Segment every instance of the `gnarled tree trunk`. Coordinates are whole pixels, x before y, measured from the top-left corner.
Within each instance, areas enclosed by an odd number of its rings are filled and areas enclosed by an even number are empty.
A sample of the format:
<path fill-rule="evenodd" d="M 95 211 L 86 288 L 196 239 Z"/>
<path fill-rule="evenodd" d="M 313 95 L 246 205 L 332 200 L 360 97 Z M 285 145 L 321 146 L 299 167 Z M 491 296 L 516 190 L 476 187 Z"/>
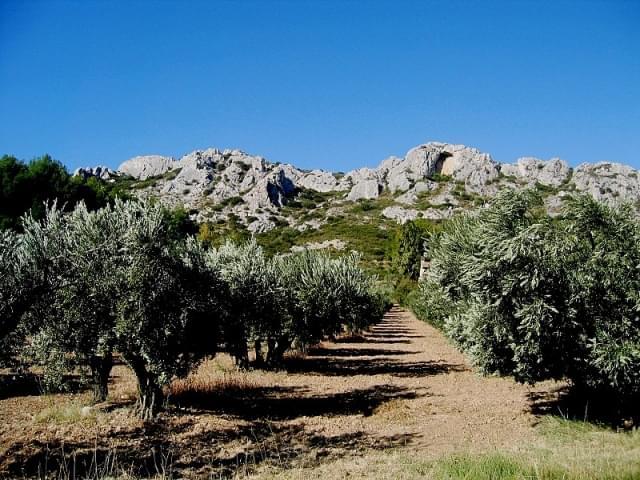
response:
<path fill-rule="evenodd" d="M 91 356 L 89 363 L 90 365 L 92 379 L 93 397 L 93 402 L 96 403 L 102 402 L 106 400 L 108 395 L 108 383 L 110 374 L 113 364 L 113 356 L 111 351 L 110 351 L 101 356 L 97 355 Z"/>
<path fill-rule="evenodd" d="M 157 376 L 153 373 L 149 372 L 143 359 L 139 357 L 135 356 L 127 359 L 127 361 L 133 370 L 136 376 L 138 384 L 138 398 L 136 408 L 140 417 L 144 420 L 148 420 L 154 418 L 164 406 L 164 394 L 162 389 L 159 384 Z"/>

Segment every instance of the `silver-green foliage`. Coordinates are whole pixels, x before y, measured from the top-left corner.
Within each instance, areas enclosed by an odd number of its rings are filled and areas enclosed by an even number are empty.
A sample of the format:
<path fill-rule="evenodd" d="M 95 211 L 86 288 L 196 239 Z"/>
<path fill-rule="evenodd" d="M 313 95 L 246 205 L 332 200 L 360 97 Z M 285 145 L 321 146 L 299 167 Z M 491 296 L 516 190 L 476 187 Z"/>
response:
<path fill-rule="evenodd" d="M 418 313 L 437 324 L 462 347 L 482 370 L 514 375 L 519 381 L 532 382 L 552 378 L 570 378 L 577 384 L 593 389 L 614 391 L 623 395 L 640 393 L 640 323 L 638 319 L 640 282 L 640 227 L 628 207 L 612 208 L 585 196 L 570 201 L 562 217 L 553 219 L 547 216 L 536 193 L 531 191 L 503 192 L 488 208 L 453 219 L 430 244 L 431 268 L 417 301 Z"/>
<path fill-rule="evenodd" d="M 3 236 L 3 244 L 20 247 L 5 261 L 11 269 L 11 282 L 18 284 L 17 292 L 25 291 L 22 311 L 18 311 L 8 299 L 1 298 L 0 309 L 16 313 L 2 317 L 15 319 L 28 333 L 35 356 L 52 375 L 46 375 L 54 382 L 62 379 L 61 359 L 73 358 L 76 364 L 90 367 L 97 401 L 105 397 L 112 352 L 118 351 L 138 377 L 141 413 L 147 417 L 161 406 L 163 385 L 176 376 L 184 375 L 204 356 L 215 351 L 219 335 L 221 303 L 218 298 L 225 295 L 225 286 L 217 271 L 213 269 L 203 248 L 195 240 L 177 241 L 171 233 L 161 206 L 145 203 L 115 201 L 114 205 L 90 213 L 82 204 L 65 216 L 55 205 L 48 209 L 42 222 L 29 217 L 23 220 L 24 233 L 16 240 Z"/>
<path fill-rule="evenodd" d="M 0 231 L 0 362 L 6 362 L 10 360 L 17 342 L 16 338 L 17 334 L 16 330 L 22 311 L 26 306 L 29 296 L 29 283 L 27 282 L 25 269 L 20 260 L 19 252 L 21 245 L 19 236 L 11 231 Z"/>
<path fill-rule="evenodd" d="M 359 265 L 359 255 L 349 255 L 334 259 L 317 252 L 310 252 L 267 258 L 261 248 L 253 240 L 242 245 L 228 243 L 210 255 L 213 267 L 220 270 L 229 288 L 229 310 L 223 326 L 225 343 L 240 365 L 248 364 L 247 343 L 252 341 L 256 347 L 256 359 L 272 366 L 279 364 L 284 353 L 293 345 L 302 348 L 342 331 L 361 329 L 380 318 L 384 306 L 380 296 L 375 293 L 373 279 L 365 273 Z M 268 348 L 266 359 L 262 358 L 261 347 L 264 342 Z"/>
<path fill-rule="evenodd" d="M 66 215 L 55 204 L 46 210 L 45 219 L 23 218 L 23 234 L 0 234 L 0 281 L 3 287 L 0 294 L 0 341 L 18 345 L 17 336 L 30 344 L 33 359 L 44 366 L 47 387 L 62 388 L 65 373 L 77 365 L 90 371 L 96 401 L 105 399 L 113 354 L 117 352 L 134 371 L 138 380 L 140 413 L 146 417 L 156 412 L 163 400 L 163 387 L 173 378 L 187 374 L 199 360 L 214 352 L 222 342 L 244 367 L 248 364 L 247 344 L 253 341 L 258 351 L 265 342 L 268 347 L 267 364 L 279 364 L 285 351 L 294 344 L 303 347 L 345 330 L 358 330 L 381 317 L 384 302 L 374 291 L 374 281 L 360 268 L 357 254 L 334 259 L 319 253 L 308 252 L 292 256 L 268 258 L 254 241 L 241 245 L 227 244 L 217 250 L 207 250 L 193 238 L 177 240 L 168 225 L 162 207 L 149 203 L 115 201 L 112 205 L 90 213 L 82 204 Z"/>

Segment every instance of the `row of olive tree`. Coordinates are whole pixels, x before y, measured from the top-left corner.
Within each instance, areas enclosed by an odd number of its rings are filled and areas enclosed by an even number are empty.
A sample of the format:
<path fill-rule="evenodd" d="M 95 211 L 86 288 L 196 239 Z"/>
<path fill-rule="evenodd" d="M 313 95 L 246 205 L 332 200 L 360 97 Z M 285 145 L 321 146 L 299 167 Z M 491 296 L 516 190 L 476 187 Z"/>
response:
<path fill-rule="evenodd" d="M 259 363 L 278 364 L 284 352 L 295 343 L 303 346 L 345 328 L 357 329 L 381 317 L 382 304 L 370 280 L 357 265 L 358 259 L 352 256 L 333 260 L 317 254 L 267 259 L 254 241 L 240 247 L 228 244 L 218 250 L 208 250 L 193 239 L 177 239 L 161 206 L 151 204 L 117 201 L 112 205 L 91 213 L 81 204 L 67 215 L 55 206 L 47 210 L 44 220 L 24 217 L 22 234 L 7 232 L 0 233 L 0 340 L 6 358 L 15 358 L 13 347 L 27 344 L 32 354 L 45 368 L 45 382 L 55 386 L 73 365 L 88 368 L 96 401 L 105 400 L 114 352 L 118 352 L 138 377 L 138 409 L 143 417 L 153 416 L 163 404 L 163 386 L 175 377 L 185 375 L 203 358 L 214 353 L 224 343 L 242 367 L 248 364 L 247 342 L 253 341 Z M 267 359 L 263 358 L 261 347 L 268 344 Z"/>
<path fill-rule="evenodd" d="M 419 315 L 441 327 L 454 339 L 483 371 L 514 375 L 520 381 L 533 383 L 541 380 L 567 378 L 578 386 L 627 398 L 640 393 L 640 226 L 630 207 L 610 207 L 587 196 L 579 196 L 569 200 L 563 214 L 557 218 L 550 218 L 544 210 L 541 199 L 534 191 L 504 192 L 485 209 L 455 218 L 446 225 L 442 233 L 432 238 L 429 245 L 431 264 L 430 272 L 413 301 Z"/>
<path fill-rule="evenodd" d="M 242 245 L 228 243 L 217 250 L 211 250 L 211 264 L 219 271 L 229 287 L 230 311 L 235 312 L 223 326 L 223 336 L 229 349 L 240 366 L 245 367 L 249 361 L 247 345 L 255 347 L 255 356 L 257 365 L 277 366 L 281 363 L 284 353 L 293 346 L 303 350 L 308 346 L 346 330 L 357 331 L 380 319 L 387 306 L 382 296 L 376 292 L 373 278 L 366 274 L 360 266 L 360 255 L 352 254 L 337 258 L 331 258 L 325 255 L 308 251 L 295 255 L 266 257 L 254 240 Z"/>

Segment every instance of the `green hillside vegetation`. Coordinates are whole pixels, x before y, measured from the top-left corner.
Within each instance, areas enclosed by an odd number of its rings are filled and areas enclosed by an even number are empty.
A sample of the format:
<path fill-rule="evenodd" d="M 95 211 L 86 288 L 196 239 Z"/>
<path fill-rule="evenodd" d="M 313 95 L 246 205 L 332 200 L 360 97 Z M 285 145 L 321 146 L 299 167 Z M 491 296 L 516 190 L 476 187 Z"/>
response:
<path fill-rule="evenodd" d="M 70 210 L 80 202 L 84 202 L 90 210 L 104 206 L 118 196 L 124 198 L 128 197 L 127 186 L 111 184 L 94 178 L 84 180 L 78 177 L 71 176 L 62 163 L 47 155 L 34 159 L 26 163 L 11 156 L 5 155 L 0 158 L 0 229 L 20 229 L 20 216 L 29 212 L 37 219 L 43 218 L 45 210 L 45 203 L 55 201 L 66 210 Z"/>

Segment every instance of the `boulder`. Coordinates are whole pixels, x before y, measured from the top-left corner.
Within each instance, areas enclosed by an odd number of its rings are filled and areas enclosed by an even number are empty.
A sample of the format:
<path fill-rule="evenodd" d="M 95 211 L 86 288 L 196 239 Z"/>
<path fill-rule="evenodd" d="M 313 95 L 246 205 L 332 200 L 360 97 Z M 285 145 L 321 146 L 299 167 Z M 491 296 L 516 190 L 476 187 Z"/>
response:
<path fill-rule="evenodd" d="M 347 200 L 354 201 L 362 199 L 374 199 L 378 197 L 382 189 L 381 185 L 379 184 L 378 180 L 374 179 L 364 179 L 355 184 L 351 189 L 347 196 Z"/>
<path fill-rule="evenodd" d="M 398 206 L 389 206 L 382 210 L 382 214 L 384 217 L 396 220 L 399 223 L 403 224 L 410 220 L 415 220 L 418 216 L 418 211 L 414 209 L 406 209 L 402 207 Z"/>

